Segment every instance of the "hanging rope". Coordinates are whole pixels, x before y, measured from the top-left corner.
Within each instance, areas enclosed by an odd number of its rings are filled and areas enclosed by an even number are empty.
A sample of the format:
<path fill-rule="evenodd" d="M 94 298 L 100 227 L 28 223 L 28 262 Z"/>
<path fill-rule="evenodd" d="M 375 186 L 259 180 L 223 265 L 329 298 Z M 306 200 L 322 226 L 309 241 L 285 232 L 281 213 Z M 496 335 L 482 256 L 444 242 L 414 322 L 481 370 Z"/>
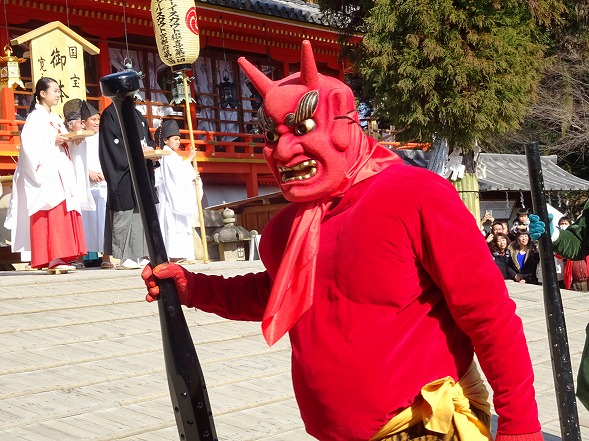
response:
<path fill-rule="evenodd" d="M 510 205 L 509 200 L 509 195 L 507 191 L 505 192 L 506 198 L 506 211 L 509 212 Z"/>
<path fill-rule="evenodd" d="M 66 16 L 67 26 L 69 29 L 70 25 L 69 12 L 68 0 L 66 0 L 65 4 L 66 10 Z"/>
<path fill-rule="evenodd" d="M 132 67 L 132 61 L 130 58 L 129 53 L 128 38 L 127 27 L 126 12 L 126 8 L 125 1 L 122 2 L 123 8 L 123 18 L 124 28 L 125 46 L 126 52 L 124 62 L 126 66 L 127 62 L 131 64 Z"/>
<path fill-rule="evenodd" d="M 522 208 L 526 208 L 525 205 L 524 196 L 522 192 L 520 190 L 520 198 L 521 206 Z"/>
<path fill-rule="evenodd" d="M 228 76 L 229 72 L 227 68 L 227 62 L 225 46 L 224 30 L 223 17 L 221 14 L 220 19 L 222 35 L 222 44 L 224 60 L 224 67 L 223 74 L 219 72 L 220 80 L 220 82 L 226 81 L 223 75 L 226 71 Z"/>
<path fill-rule="evenodd" d="M 224 59 L 225 63 L 227 62 L 226 55 L 225 47 L 224 32 L 223 17 L 221 14 L 220 19 L 222 35 L 222 44 Z"/>
<path fill-rule="evenodd" d="M 8 28 L 7 11 L 7 4 L 6 0 L 3 1 L 4 7 L 4 16 L 6 28 L 6 38 L 7 38 L 6 42 L 6 46 L 9 46 L 10 44 L 10 37 Z"/>

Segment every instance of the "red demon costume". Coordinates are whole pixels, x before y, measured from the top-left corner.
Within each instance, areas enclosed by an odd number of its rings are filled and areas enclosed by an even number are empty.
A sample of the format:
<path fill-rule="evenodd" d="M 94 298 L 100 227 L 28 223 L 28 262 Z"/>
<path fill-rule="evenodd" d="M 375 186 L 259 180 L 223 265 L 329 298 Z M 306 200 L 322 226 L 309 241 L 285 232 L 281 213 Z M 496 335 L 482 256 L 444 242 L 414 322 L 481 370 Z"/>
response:
<path fill-rule="evenodd" d="M 175 264 L 160 265 L 152 271 L 158 278 L 173 277 L 182 303 L 232 319 L 261 321 L 265 338 L 271 345 L 288 331 L 292 346 L 292 372 L 295 393 L 307 431 L 319 440 L 350 441 L 370 439 L 395 417 L 413 410 L 427 400 L 427 411 L 413 411 L 421 419 L 431 433 L 447 433 L 444 424 L 431 423 L 437 408 L 428 397 L 432 388 L 451 388 L 469 372 L 475 351 L 494 392 L 495 410 L 499 416 L 497 441 L 542 441 L 534 394 L 532 369 L 520 319 L 515 314 L 515 306 L 473 218 L 450 183 L 427 171 L 404 165 L 397 156 L 366 136 L 359 126 L 352 91 L 340 81 L 318 74 L 309 42 L 303 42 L 301 73 L 273 82 L 242 58 L 239 62 L 265 100 L 258 119 L 266 134 L 265 157 L 286 198 L 294 202 L 273 218 L 263 231 L 260 253 L 267 271 L 230 278 L 190 273 Z M 470 414 L 468 400 L 459 405 L 446 395 L 451 407 L 458 407 L 476 429 L 477 437 L 460 433 L 460 440 L 491 439 L 487 429 Z M 149 266 L 142 274 L 148 287 L 148 301 L 156 298 L 159 292 Z M 470 246 L 456 251 L 456 238 Z M 450 422 L 463 418 L 450 413 Z"/>

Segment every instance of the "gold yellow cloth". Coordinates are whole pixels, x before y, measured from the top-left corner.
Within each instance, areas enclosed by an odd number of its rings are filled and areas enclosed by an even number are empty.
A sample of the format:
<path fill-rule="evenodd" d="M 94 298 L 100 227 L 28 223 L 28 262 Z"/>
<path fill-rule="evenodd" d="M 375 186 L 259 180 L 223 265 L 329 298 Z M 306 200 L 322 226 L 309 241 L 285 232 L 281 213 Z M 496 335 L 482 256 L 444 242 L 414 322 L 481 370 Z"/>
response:
<path fill-rule="evenodd" d="M 439 433 L 447 434 L 453 422 L 460 439 L 468 441 L 492 441 L 492 437 L 489 427 L 478 419 L 471 409 L 471 405 L 490 416 L 490 404 L 488 400 L 488 392 L 477 369 L 474 360 L 467 372 L 457 383 L 449 376 L 426 384 L 421 390 L 421 397 L 411 406 L 398 414 L 382 427 L 380 431 L 372 437 L 370 441 L 384 441 L 395 434 L 406 430 L 421 421 L 428 430 Z"/>

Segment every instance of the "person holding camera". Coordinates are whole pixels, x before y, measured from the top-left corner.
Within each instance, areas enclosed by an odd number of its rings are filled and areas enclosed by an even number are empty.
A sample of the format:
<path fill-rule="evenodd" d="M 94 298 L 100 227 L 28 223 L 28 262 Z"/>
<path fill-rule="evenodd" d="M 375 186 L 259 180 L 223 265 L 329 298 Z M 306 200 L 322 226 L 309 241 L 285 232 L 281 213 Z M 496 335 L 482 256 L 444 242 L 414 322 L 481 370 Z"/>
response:
<path fill-rule="evenodd" d="M 487 231 L 485 227 L 485 224 L 490 224 L 491 226 L 495 219 L 492 215 L 492 210 L 486 210 L 484 215 L 480 223 L 480 229 L 483 235 L 487 236 Z M 489 242 L 489 240 L 486 241 Z"/>

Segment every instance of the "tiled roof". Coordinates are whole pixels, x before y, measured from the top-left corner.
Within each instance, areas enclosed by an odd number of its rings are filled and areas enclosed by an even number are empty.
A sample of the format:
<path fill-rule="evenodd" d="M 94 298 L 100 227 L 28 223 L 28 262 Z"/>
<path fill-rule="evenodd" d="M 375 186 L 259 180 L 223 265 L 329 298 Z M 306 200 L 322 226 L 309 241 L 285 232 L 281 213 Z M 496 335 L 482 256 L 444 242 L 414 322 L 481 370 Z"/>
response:
<path fill-rule="evenodd" d="M 498 190 L 505 191 L 530 190 L 530 184 L 527 161 L 525 155 L 504 154 L 488 154 L 481 154 L 482 164 L 486 166 L 486 172 L 485 176 L 479 179 L 480 191 L 493 191 Z M 573 175 L 569 173 L 557 165 L 557 155 L 542 156 L 541 160 L 544 183 L 544 187 L 547 191 L 570 190 L 589 190 L 589 182 Z"/>
<path fill-rule="evenodd" d="M 480 153 L 480 161 L 485 170 L 484 176 L 479 176 L 479 186 L 481 192 L 492 191 L 530 191 L 530 183 L 526 155 Z M 557 155 L 542 156 L 541 160 L 545 191 L 578 190 L 589 190 L 589 181 L 584 180 L 569 173 L 557 165 Z M 409 164 L 426 168 L 430 153 L 416 150 L 398 150 L 397 153 Z"/>
<path fill-rule="evenodd" d="M 199 0 L 199 2 L 204 3 L 257 13 L 270 16 L 309 23 L 323 25 L 327 25 L 326 21 L 317 4 L 307 2 L 300 0 Z"/>

